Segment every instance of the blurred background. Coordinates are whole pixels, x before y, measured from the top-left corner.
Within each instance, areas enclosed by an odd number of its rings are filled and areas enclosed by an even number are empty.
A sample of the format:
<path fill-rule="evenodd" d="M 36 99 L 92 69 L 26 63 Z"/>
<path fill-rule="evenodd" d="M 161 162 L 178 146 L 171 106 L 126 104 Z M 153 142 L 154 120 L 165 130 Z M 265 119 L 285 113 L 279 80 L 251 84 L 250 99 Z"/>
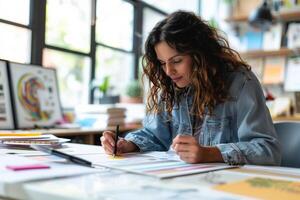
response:
<path fill-rule="evenodd" d="M 297 113 L 300 113 L 300 56 L 300 1 L 295 0 L 271 1 L 248 0 L 123 0 L 5 0 L 0 0 L 0 58 L 11 61 L 28 64 L 35 64 L 55 68 L 57 72 L 61 103 L 64 110 L 73 109 L 79 105 L 96 104 L 111 104 L 120 103 L 144 105 L 147 88 L 141 84 L 141 59 L 144 50 L 143 45 L 149 32 L 157 22 L 170 13 L 180 9 L 194 12 L 220 31 L 229 41 L 232 48 L 238 51 L 241 55 L 251 66 L 263 86 L 269 108 L 274 119 L 281 119 L 298 120 Z"/>

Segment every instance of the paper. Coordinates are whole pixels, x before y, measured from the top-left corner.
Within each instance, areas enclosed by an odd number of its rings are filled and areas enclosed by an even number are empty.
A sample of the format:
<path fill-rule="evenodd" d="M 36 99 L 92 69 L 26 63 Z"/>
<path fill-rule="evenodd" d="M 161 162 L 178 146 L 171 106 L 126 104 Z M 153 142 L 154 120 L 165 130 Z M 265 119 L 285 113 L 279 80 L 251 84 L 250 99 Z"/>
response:
<path fill-rule="evenodd" d="M 78 177 L 74 177 L 66 179 L 60 179 L 39 183 L 30 183 L 25 186 L 29 199 L 37 200 L 40 199 L 68 199 L 77 200 L 86 199 L 93 200 L 104 199 L 125 200 L 123 199 L 137 200 L 144 199 L 142 200 L 165 199 L 171 200 L 180 199 L 194 199 L 217 200 L 242 200 L 247 199 L 240 196 L 217 191 L 198 185 L 178 185 L 176 180 L 172 185 L 172 179 L 164 180 L 155 179 L 151 177 L 142 177 L 137 175 L 125 173 L 117 173 L 113 170 L 106 173 L 86 175 Z"/>
<path fill-rule="evenodd" d="M 256 177 L 250 178 L 245 180 L 233 183 L 229 183 L 221 185 L 215 187 L 216 190 L 228 192 L 241 195 L 245 195 L 251 197 L 262 199 L 279 200 L 285 199 L 292 200 L 299 200 L 300 194 L 300 182 L 285 180 L 280 180 L 269 178 L 264 178 Z"/>
<path fill-rule="evenodd" d="M 42 134 L 44 135 L 36 136 L 1 136 L 0 139 L 0 143 L 7 145 L 20 146 L 29 146 L 33 144 L 38 145 L 54 146 L 58 146 L 62 144 L 70 141 L 70 139 L 60 138 L 50 134 Z"/>
<path fill-rule="evenodd" d="M 69 176 L 82 174 L 89 173 L 97 172 L 97 169 L 66 163 L 49 163 L 45 164 L 50 166 L 50 170 L 31 170 L 16 174 L 17 173 L 10 170 L 6 169 L 6 166 L 13 165 L 29 165 L 42 164 L 46 162 L 43 160 L 35 160 L 15 155 L 0 155 L 0 175 L 1 179 L 0 181 L 0 185 L 4 183 L 12 183 L 43 179 L 50 178 Z"/>
<path fill-rule="evenodd" d="M 103 148 L 99 147 L 101 146 L 91 145 L 80 144 L 70 143 L 65 143 L 67 144 L 63 144 L 61 148 L 59 148 L 60 151 L 73 155 L 81 155 L 90 154 L 88 155 L 95 154 L 103 154 L 104 152 Z M 15 154 L 25 156 L 34 156 L 49 155 L 46 153 L 30 149 L 27 147 L 17 146 L 19 147 L 13 146 L 7 146 L 4 145 L 0 146 L 0 155 L 3 154 Z"/>
<path fill-rule="evenodd" d="M 250 165 L 246 165 L 241 168 L 236 170 L 243 170 L 249 173 L 253 173 L 264 174 L 270 174 L 278 176 L 290 177 L 299 178 L 300 180 L 300 171 L 295 168 L 286 167 L 270 166 L 260 166 Z"/>
<path fill-rule="evenodd" d="M 123 154 L 121 158 L 115 159 L 111 158 L 111 156 L 104 154 L 80 156 L 81 157 L 92 162 L 95 165 L 103 166 L 126 171 L 139 174 L 153 176 L 160 178 L 167 178 L 185 175 L 200 173 L 217 170 L 229 168 L 233 167 L 226 164 L 219 163 L 199 164 L 189 164 L 175 158 L 174 159 L 174 155 L 170 155 L 170 152 L 166 153 L 166 152 L 154 152 L 147 154 L 135 153 L 137 154 Z"/>
<path fill-rule="evenodd" d="M 11 197 L 15 199 L 20 199 L 24 198 L 24 191 L 21 189 L 24 182 L 48 179 L 52 179 L 56 178 L 63 177 L 75 176 L 85 174 L 102 172 L 104 169 L 100 169 L 85 167 L 81 166 L 67 163 L 47 163 L 50 167 L 50 169 L 40 170 L 28 170 L 16 172 L 5 168 L 8 165 L 29 165 L 42 164 L 46 162 L 42 161 L 37 161 L 27 158 L 15 155 L 0 155 L 0 196 L 7 196 Z"/>

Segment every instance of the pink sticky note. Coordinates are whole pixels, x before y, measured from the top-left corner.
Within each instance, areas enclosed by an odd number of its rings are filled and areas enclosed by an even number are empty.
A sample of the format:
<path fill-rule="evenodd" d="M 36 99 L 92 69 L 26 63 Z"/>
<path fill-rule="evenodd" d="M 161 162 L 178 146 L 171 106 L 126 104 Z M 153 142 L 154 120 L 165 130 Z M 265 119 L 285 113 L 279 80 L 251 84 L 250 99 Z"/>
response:
<path fill-rule="evenodd" d="M 6 168 L 14 171 L 28 170 L 39 169 L 45 169 L 50 168 L 50 166 L 41 164 L 31 164 L 29 165 L 18 165 L 14 166 L 12 165 L 6 166 Z"/>

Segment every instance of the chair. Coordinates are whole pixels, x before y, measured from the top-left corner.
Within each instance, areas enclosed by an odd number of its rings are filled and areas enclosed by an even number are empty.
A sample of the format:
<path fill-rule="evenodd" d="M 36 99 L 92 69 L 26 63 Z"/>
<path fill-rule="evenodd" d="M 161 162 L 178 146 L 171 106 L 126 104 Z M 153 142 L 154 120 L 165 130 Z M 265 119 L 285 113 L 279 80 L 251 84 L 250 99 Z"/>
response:
<path fill-rule="evenodd" d="M 274 124 L 280 143 L 281 141 L 282 153 L 282 157 L 281 166 L 286 167 L 293 167 L 300 168 L 300 122 L 278 122 Z"/>

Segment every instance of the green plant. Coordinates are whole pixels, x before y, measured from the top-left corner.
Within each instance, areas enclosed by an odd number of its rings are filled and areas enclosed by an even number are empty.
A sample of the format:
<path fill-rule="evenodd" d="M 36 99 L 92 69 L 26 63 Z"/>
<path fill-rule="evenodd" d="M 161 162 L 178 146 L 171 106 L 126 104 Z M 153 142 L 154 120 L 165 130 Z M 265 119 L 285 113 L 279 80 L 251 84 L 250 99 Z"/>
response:
<path fill-rule="evenodd" d="M 235 0 L 223 0 L 224 2 L 225 3 L 231 5 L 233 4 Z"/>
<path fill-rule="evenodd" d="M 218 24 L 217 20 L 213 17 L 208 21 L 208 24 L 212 27 L 217 29 L 218 28 Z"/>
<path fill-rule="evenodd" d="M 133 97 L 141 97 L 143 93 L 143 89 L 139 81 L 137 80 L 133 80 L 135 81 L 131 81 L 127 86 L 125 91 L 126 95 L 126 96 Z"/>
<path fill-rule="evenodd" d="M 109 83 L 109 76 L 105 76 L 103 82 L 102 82 L 100 86 L 99 84 L 99 89 L 104 96 L 106 95 L 110 86 Z"/>

